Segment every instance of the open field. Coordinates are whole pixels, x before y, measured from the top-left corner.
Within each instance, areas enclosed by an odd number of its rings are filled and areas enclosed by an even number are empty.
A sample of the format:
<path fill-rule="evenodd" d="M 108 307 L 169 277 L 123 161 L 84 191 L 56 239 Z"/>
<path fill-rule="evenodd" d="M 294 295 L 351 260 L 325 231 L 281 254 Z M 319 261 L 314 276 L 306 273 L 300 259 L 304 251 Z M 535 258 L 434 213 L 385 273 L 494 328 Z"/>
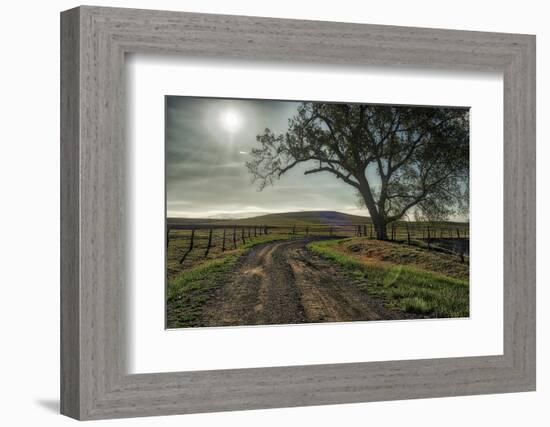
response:
<path fill-rule="evenodd" d="M 457 240 L 463 248 L 468 246 L 468 238 L 426 238 L 422 238 L 418 224 L 408 224 L 409 234 L 415 226 L 418 235 L 413 238 L 402 237 L 401 233 L 394 232 L 394 241 L 379 241 L 369 237 L 364 216 L 361 224 L 345 222 L 356 218 L 341 213 L 302 214 L 300 224 L 292 224 L 298 217 L 278 215 L 278 225 L 259 222 L 255 225 L 249 220 L 233 220 L 230 224 L 220 220 L 210 223 L 179 224 L 180 228 L 170 230 L 167 257 L 167 326 L 171 328 L 195 326 L 219 326 L 403 319 L 434 317 L 464 317 L 469 315 L 469 262 L 464 250 L 459 254 L 452 249 Z M 463 236 L 467 235 L 464 224 L 452 224 Z M 434 224 L 430 224 L 431 234 L 440 231 Z M 194 233 L 192 249 L 190 251 L 190 233 Z M 445 231 L 452 227 L 447 223 Z"/>
<path fill-rule="evenodd" d="M 308 226 L 312 228 L 319 227 L 348 227 L 352 228 L 357 226 L 366 227 L 367 235 L 372 228 L 372 223 L 369 217 L 348 214 L 332 211 L 306 211 L 300 212 L 277 213 L 257 216 L 251 218 L 231 219 L 191 218 L 167 218 L 167 228 L 176 229 L 187 229 L 193 226 L 199 226 L 205 228 L 209 226 L 218 228 L 235 226 L 244 227 L 266 225 L 273 228 L 290 229 L 295 226 L 302 229 Z M 394 230 L 394 238 L 407 239 L 407 228 L 411 237 L 427 237 L 429 230 L 431 238 L 456 237 L 469 237 L 469 224 L 461 222 L 411 222 L 399 221 L 387 227 L 389 234 Z M 366 230 L 361 229 L 362 233 Z"/>

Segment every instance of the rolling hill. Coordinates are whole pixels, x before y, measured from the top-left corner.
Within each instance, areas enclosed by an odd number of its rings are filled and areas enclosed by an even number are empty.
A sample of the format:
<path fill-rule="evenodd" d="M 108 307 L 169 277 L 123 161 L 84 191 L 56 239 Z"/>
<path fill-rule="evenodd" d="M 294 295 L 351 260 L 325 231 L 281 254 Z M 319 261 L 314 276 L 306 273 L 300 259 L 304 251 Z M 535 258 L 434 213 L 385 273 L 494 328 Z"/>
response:
<path fill-rule="evenodd" d="M 348 225 L 369 222 L 370 218 L 366 216 L 360 216 L 347 214 L 335 211 L 302 211 L 298 212 L 294 212 L 278 213 L 261 215 L 249 218 L 233 219 L 212 219 L 190 218 L 167 218 L 168 224 L 205 224 L 228 225 L 268 225 L 273 226 L 304 225 L 331 225 L 335 226 L 342 225 Z"/>

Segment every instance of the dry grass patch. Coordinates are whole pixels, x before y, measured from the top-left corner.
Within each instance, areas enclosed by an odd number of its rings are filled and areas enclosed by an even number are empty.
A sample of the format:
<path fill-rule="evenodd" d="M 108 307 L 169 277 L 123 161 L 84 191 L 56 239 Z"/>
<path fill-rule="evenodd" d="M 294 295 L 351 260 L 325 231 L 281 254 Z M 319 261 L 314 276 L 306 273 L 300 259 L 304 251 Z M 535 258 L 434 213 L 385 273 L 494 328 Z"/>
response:
<path fill-rule="evenodd" d="M 389 263 L 417 267 L 429 271 L 460 279 L 469 279 L 469 262 L 462 263 L 457 255 L 452 255 L 433 251 L 401 243 L 361 238 L 352 238 L 340 241 L 337 245 L 333 245 L 332 248 L 346 254 L 353 255 L 365 260 L 376 260 Z"/>

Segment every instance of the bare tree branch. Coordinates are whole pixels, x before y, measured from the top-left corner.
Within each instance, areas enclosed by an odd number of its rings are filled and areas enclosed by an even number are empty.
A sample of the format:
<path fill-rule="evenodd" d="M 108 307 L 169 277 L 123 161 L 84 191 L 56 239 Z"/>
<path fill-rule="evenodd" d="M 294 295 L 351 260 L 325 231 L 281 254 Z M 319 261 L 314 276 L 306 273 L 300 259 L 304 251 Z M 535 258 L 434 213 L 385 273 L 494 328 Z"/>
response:
<path fill-rule="evenodd" d="M 259 181 L 261 189 L 279 179 L 299 164 L 313 164 L 304 173 L 308 175 L 319 173 L 330 173 L 354 188 L 367 208 L 376 227 L 378 238 L 385 238 L 385 224 L 405 216 L 412 208 L 415 212 L 426 210 L 437 212 L 439 216 L 450 214 L 467 204 L 469 165 L 469 118 L 467 109 L 434 107 L 398 107 L 361 104 L 335 104 L 306 102 L 300 105 L 295 116 L 290 119 L 288 131 L 284 134 L 276 135 L 268 129 L 256 137 L 260 146 L 251 150 L 251 160 L 246 163 L 254 181 Z M 376 177 L 372 175 L 371 163 L 375 167 Z"/>

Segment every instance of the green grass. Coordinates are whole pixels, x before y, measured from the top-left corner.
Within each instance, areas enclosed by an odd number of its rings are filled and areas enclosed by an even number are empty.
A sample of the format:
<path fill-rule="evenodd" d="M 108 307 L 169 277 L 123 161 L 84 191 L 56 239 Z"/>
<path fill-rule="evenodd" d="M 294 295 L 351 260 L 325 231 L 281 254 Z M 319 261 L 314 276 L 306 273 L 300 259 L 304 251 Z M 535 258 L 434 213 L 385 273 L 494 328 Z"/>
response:
<path fill-rule="evenodd" d="M 192 326 L 200 326 L 200 319 L 203 307 L 223 283 L 224 276 L 232 270 L 240 256 L 246 251 L 257 245 L 268 242 L 280 240 L 287 237 L 274 234 L 258 236 L 254 241 L 250 241 L 234 250 L 218 253 L 212 258 L 196 261 L 193 265 L 169 278 L 166 291 L 167 313 L 167 327 L 171 329 Z"/>
<path fill-rule="evenodd" d="M 408 312 L 422 314 L 428 314 L 432 311 L 430 305 L 423 299 L 418 297 L 414 297 L 410 298 L 406 297 L 408 298 L 403 298 L 400 302 L 402 307 Z"/>
<path fill-rule="evenodd" d="M 168 282 L 167 293 L 167 328 L 175 328 L 191 326 L 197 326 L 197 322 L 200 318 L 202 308 L 222 282 L 223 275 L 231 270 L 238 258 L 239 254 L 232 254 L 216 259 L 209 260 L 194 268 L 184 272 Z"/>
<path fill-rule="evenodd" d="M 408 265 L 404 263 L 397 264 L 372 258 L 366 258 L 349 251 L 349 243 L 356 239 L 341 239 L 312 242 L 308 244 L 308 248 L 317 254 L 336 263 L 344 269 L 349 277 L 355 281 L 360 289 L 373 296 L 381 298 L 389 308 L 395 308 L 421 316 L 438 318 L 465 317 L 469 316 L 469 287 L 468 280 L 450 276 L 413 265 Z M 378 242 L 382 245 L 397 245 L 389 242 Z M 401 250 L 405 251 L 409 249 L 405 245 Z M 415 251 L 421 250 L 414 247 Z"/>

